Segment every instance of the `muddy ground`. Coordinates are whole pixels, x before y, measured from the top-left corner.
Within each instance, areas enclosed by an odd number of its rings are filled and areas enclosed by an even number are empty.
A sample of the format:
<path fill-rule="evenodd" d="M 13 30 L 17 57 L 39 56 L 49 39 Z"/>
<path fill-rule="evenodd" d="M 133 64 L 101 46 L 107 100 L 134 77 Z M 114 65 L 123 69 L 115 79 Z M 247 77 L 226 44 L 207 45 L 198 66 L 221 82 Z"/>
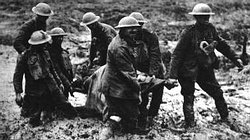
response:
<path fill-rule="evenodd" d="M 228 104 L 230 112 L 230 116 L 234 118 L 241 130 L 238 132 L 231 130 L 229 126 L 219 122 L 219 116 L 215 107 L 213 99 L 206 94 L 197 85 L 195 95 L 196 95 L 195 104 L 195 115 L 198 126 L 193 129 L 186 132 L 182 132 L 178 131 L 178 127 L 183 121 L 182 104 L 183 100 L 180 94 L 180 86 L 170 90 L 165 89 L 164 92 L 163 102 L 161 106 L 160 112 L 151 131 L 146 135 L 131 135 L 131 134 L 116 136 L 116 139 L 132 140 L 136 139 L 147 140 L 156 139 L 156 140 L 163 139 L 175 140 L 188 139 L 195 140 L 207 139 L 222 140 L 226 139 L 245 140 L 250 139 L 250 87 L 249 82 L 250 78 L 246 75 L 249 75 L 249 68 L 246 67 L 242 72 L 238 73 L 236 68 L 231 69 L 228 71 L 217 71 L 216 74 L 220 83 L 222 84 L 222 88 L 225 92 L 224 95 Z M 0 115 L 0 139 L 77 139 L 75 140 L 81 139 L 98 140 L 100 131 L 105 126 L 99 118 L 91 118 L 83 119 L 79 117 L 72 120 L 68 120 L 61 117 L 54 118 L 54 121 L 35 128 L 33 128 L 28 124 L 28 120 L 20 117 L 20 108 L 14 103 L 15 95 L 12 81 L 16 58 L 17 55 L 12 46 L 0 45 L 0 77 L 1 81 L 0 88 L 0 106 L 1 110 Z M 79 106 L 84 105 L 85 95 L 75 92 L 75 97 L 70 97 L 69 100 L 75 106 Z"/>

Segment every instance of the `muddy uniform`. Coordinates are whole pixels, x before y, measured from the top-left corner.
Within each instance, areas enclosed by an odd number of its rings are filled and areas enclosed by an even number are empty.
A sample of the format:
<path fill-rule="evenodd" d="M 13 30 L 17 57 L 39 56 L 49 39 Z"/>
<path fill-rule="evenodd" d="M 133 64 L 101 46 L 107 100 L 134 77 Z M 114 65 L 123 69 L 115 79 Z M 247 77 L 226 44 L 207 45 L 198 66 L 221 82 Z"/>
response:
<path fill-rule="evenodd" d="M 72 107 L 66 99 L 58 85 L 60 85 L 61 81 L 54 69 L 48 51 L 46 49 L 38 51 L 31 48 L 28 49 L 17 63 L 15 71 L 14 76 L 13 82 L 16 93 L 23 93 L 22 85 L 23 75 L 25 75 L 25 93 L 23 105 L 21 115 L 25 117 L 31 117 L 31 121 L 35 122 L 40 120 L 41 111 L 46 110 L 50 110 L 54 106 L 55 106 L 73 116 L 76 115 L 76 112 L 72 111 Z"/>
<path fill-rule="evenodd" d="M 91 63 L 91 65 L 94 59 L 97 55 L 98 52 L 100 57 L 98 61 L 99 61 L 98 64 L 99 65 L 103 66 L 102 65 L 106 64 L 107 51 L 108 47 L 109 44 L 116 35 L 117 34 L 114 28 L 109 25 L 108 25 L 104 23 L 100 23 L 100 26 L 97 26 L 99 27 L 91 30 L 92 40 L 90 50 L 90 54 L 89 58 Z"/>
<path fill-rule="evenodd" d="M 150 32 L 146 29 L 142 29 L 141 32 L 139 40 L 137 45 L 136 50 L 138 56 L 136 58 L 136 66 L 137 70 L 138 70 L 152 76 L 154 75 L 156 78 L 163 78 L 163 67 L 159 45 L 158 38 L 155 34 Z M 148 112 L 148 116 L 157 116 L 160 105 L 162 101 L 163 88 L 165 88 L 162 86 L 152 91 L 152 99 Z M 140 106 L 140 111 L 144 117 L 147 113 L 147 107 L 146 109 L 149 100 L 148 97 L 148 93 L 144 93 L 146 94 L 142 94 L 142 102 Z"/>
<path fill-rule="evenodd" d="M 29 40 L 31 36 L 34 31 L 41 30 L 46 31 L 46 23 L 42 23 L 38 22 L 36 18 L 34 18 L 25 23 L 18 29 L 18 33 L 14 41 L 14 47 L 16 51 L 20 54 L 31 46 L 29 44 L 28 41 Z"/>
<path fill-rule="evenodd" d="M 184 111 L 185 120 L 187 124 L 194 122 L 194 113 L 193 108 L 195 85 L 196 81 L 202 89 L 212 97 L 214 98 L 216 107 L 222 119 L 227 118 L 228 114 L 228 110 L 227 105 L 223 96 L 223 92 L 220 86 L 215 77 L 213 69 L 218 67 L 218 60 L 213 50 L 211 52 L 208 56 L 204 54 L 200 47 L 200 43 L 203 41 L 209 42 L 207 43 L 210 44 L 215 41 L 218 43 L 215 47 L 217 50 L 234 62 L 238 61 L 237 60 L 237 56 L 230 48 L 223 39 L 219 37 L 217 32 L 214 26 L 210 24 L 203 26 L 196 24 L 183 31 L 181 35 L 178 43 L 174 51 L 171 59 L 170 78 L 177 79 L 181 86 L 181 93 L 184 97 L 183 111 Z"/>
<path fill-rule="evenodd" d="M 131 128 L 135 128 L 135 126 L 130 126 L 136 124 L 137 119 L 139 112 L 138 106 L 139 102 L 139 95 L 140 87 L 137 81 L 136 76 L 136 71 L 134 67 L 134 52 L 132 48 L 127 43 L 123 38 L 122 40 L 118 34 L 112 41 L 108 49 L 107 56 L 107 61 L 106 68 L 103 75 L 102 83 L 102 89 L 107 101 L 108 106 L 107 117 L 114 115 L 115 116 L 120 116 L 123 122 L 124 128 L 130 129 Z"/>
<path fill-rule="evenodd" d="M 68 99 L 68 93 L 72 91 L 70 91 L 71 85 L 72 80 L 73 82 L 73 76 L 72 65 L 70 61 L 69 54 L 66 50 L 64 50 L 60 47 L 53 46 L 53 43 L 49 50 L 50 55 L 56 71 L 58 75 L 62 81 L 63 84 L 65 88 L 64 93 L 64 94 Z"/>

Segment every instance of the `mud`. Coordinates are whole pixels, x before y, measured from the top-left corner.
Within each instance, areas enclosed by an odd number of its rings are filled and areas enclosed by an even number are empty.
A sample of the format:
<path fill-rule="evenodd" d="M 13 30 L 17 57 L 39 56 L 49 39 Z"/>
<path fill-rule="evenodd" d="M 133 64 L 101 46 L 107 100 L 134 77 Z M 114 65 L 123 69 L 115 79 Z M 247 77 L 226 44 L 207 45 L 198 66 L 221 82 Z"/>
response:
<path fill-rule="evenodd" d="M 194 109 L 197 126 L 193 129 L 187 131 L 183 131 L 179 128 L 184 119 L 182 111 L 182 105 L 183 99 L 180 93 L 180 87 L 177 87 L 171 90 L 164 89 L 163 102 L 158 117 L 153 121 L 155 122 L 150 132 L 146 135 L 132 135 L 130 134 L 115 136 L 115 139 L 128 140 L 140 139 L 145 140 L 157 139 L 185 140 L 189 139 L 193 140 L 210 139 L 218 140 L 225 139 L 245 140 L 250 139 L 250 89 L 249 82 L 250 78 L 247 76 L 249 73 L 249 67 L 246 67 L 240 74 L 236 68 L 230 69 L 230 71 L 215 71 L 223 90 L 225 91 L 224 95 L 228 104 L 230 112 L 230 116 L 234 118 L 240 129 L 238 132 L 234 130 L 227 125 L 219 121 L 219 116 L 214 104 L 214 100 L 210 97 L 196 85 L 196 89 L 195 96 L 196 96 Z M 34 128 L 29 125 L 27 119 L 20 117 L 20 108 L 15 103 L 15 93 L 12 85 L 12 81 L 16 58 L 17 55 L 12 46 L 8 46 L 0 45 L 0 77 L 1 81 L 0 96 L 0 110 L 1 108 L 0 117 L 0 139 L 59 139 L 76 140 L 81 139 L 98 140 L 100 131 L 104 128 L 103 122 L 98 118 L 91 118 L 83 119 L 79 117 L 70 120 L 60 117 L 54 117 L 53 121 Z M 75 97 L 70 97 L 69 100 L 75 106 L 83 106 L 87 95 L 76 92 L 74 92 Z"/>

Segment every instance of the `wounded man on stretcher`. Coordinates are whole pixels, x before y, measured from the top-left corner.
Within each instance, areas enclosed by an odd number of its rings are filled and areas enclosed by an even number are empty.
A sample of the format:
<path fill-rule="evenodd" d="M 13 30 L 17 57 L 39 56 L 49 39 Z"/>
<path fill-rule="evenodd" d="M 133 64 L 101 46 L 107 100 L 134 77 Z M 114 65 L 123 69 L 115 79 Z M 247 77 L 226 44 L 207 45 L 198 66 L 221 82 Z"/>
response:
<path fill-rule="evenodd" d="M 102 117 L 103 121 L 105 121 L 107 116 L 105 116 L 107 108 L 107 104 L 105 99 L 105 95 L 103 94 L 102 89 L 101 83 L 103 74 L 105 70 L 106 64 L 95 71 L 88 79 L 83 82 L 82 87 L 81 85 L 82 90 L 81 90 L 83 94 L 87 94 L 87 99 L 85 105 L 85 106 L 80 107 L 76 107 L 80 117 L 84 118 L 91 117 Z M 137 74 L 138 74 L 137 79 L 140 84 L 141 88 L 141 94 L 143 94 L 151 91 L 155 88 L 157 88 L 163 85 L 169 90 L 177 86 L 177 83 L 173 83 L 167 80 L 155 78 L 147 75 L 138 71 Z"/>

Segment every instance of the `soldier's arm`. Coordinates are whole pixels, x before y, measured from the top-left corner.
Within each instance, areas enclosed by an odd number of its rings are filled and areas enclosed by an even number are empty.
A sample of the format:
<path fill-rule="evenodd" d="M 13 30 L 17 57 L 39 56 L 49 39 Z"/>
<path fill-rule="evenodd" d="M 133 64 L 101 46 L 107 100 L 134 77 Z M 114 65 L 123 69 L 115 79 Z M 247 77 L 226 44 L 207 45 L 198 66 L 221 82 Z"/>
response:
<path fill-rule="evenodd" d="M 131 84 L 131 86 L 138 90 L 138 91 L 140 90 L 140 86 L 138 81 L 137 80 L 136 76 L 136 71 L 133 65 L 132 59 L 131 59 L 129 55 L 123 47 L 122 49 L 116 50 L 114 53 L 114 58 L 116 61 L 116 65 L 121 74 L 125 81 L 126 81 Z"/>
<path fill-rule="evenodd" d="M 15 37 L 13 45 L 16 51 L 20 54 L 26 50 L 26 45 L 25 47 L 24 42 L 28 40 L 28 38 L 29 38 L 27 34 L 29 31 L 29 25 L 30 27 L 29 23 L 25 23 L 27 24 L 22 25 L 18 30 L 17 36 Z"/>
<path fill-rule="evenodd" d="M 62 83 L 66 89 L 70 89 L 71 85 L 71 84 L 68 78 L 64 75 L 60 69 L 60 67 L 59 69 L 56 65 L 55 68 L 55 69 L 58 75 L 58 76 L 60 79 Z"/>
<path fill-rule="evenodd" d="M 69 66 L 70 67 L 68 71 L 69 75 L 69 81 L 72 82 L 74 77 L 73 72 L 73 68 L 72 64 L 70 60 L 69 54 L 68 52 L 67 59 Z"/>
<path fill-rule="evenodd" d="M 186 52 L 185 52 L 188 45 L 191 44 L 191 37 L 190 39 L 191 35 L 188 31 L 189 30 L 184 30 L 179 38 L 176 48 L 175 48 L 171 57 L 170 68 L 170 75 L 169 75 L 171 79 L 177 79 L 178 77 L 178 71 L 181 65 L 181 64 L 183 61 L 184 56 Z"/>
<path fill-rule="evenodd" d="M 218 46 L 217 44 L 216 49 L 220 52 L 225 56 L 231 60 L 232 62 L 236 64 L 236 66 L 241 67 L 242 67 L 241 64 L 238 63 L 238 59 L 240 58 L 231 48 L 224 39 L 219 36 L 218 33 L 214 27 L 214 34 L 215 38 L 218 43 Z"/>
<path fill-rule="evenodd" d="M 157 76 L 159 75 L 159 71 L 161 66 L 162 59 L 161 58 L 161 53 L 160 51 L 158 38 L 155 34 L 151 34 L 151 43 L 149 47 L 150 59 L 149 75 L 153 75 Z"/>
<path fill-rule="evenodd" d="M 97 39 L 94 37 L 93 36 L 91 43 L 89 51 L 90 51 L 89 57 L 90 63 L 91 66 L 93 62 L 93 61 L 96 56 L 97 48 L 96 47 Z"/>
<path fill-rule="evenodd" d="M 51 66 L 50 70 L 58 85 L 62 85 L 63 83 L 59 76 L 54 67 L 54 65 L 52 65 L 52 68 Z M 52 62 L 52 64 L 53 64 L 53 63 Z"/>
<path fill-rule="evenodd" d="M 71 85 L 70 81 L 69 80 L 66 75 L 63 74 L 64 71 L 67 72 L 67 69 L 65 68 L 61 69 L 61 68 L 58 63 L 53 63 L 54 67 L 55 70 L 58 75 L 58 76 L 60 79 L 62 83 L 65 88 L 66 89 L 70 89 Z M 63 59 L 63 61 L 69 61 L 71 61 L 64 58 Z M 67 54 L 67 51 L 65 51 L 63 52 Z M 67 56 L 63 54 L 63 58 L 64 57 Z M 63 63 L 65 62 L 61 62 Z"/>
<path fill-rule="evenodd" d="M 45 52 L 47 58 L 46 58 L 48 61 L 50 65 L 50 71 L 56 81 L 59 86 L 63 85 L 62 84 L 62 82 L 59 76 L 58 75 L 57 71 L 56 73 L 55 65 L 52 61 L 52 60 L 48 51 L 47 50 L 43 51 Z"/>
<path fill-rule="evenodd" d="M 16 94 L 19 94 L 23 92 L 22 84 L 23 78 L 24 72 L 25 74 L 25 69 L 27 68 L 27 64 L 26 63 L 27 59 L 25 55 L 21 56 L 21 54 L 18 59 L 20 59 L 17 62 L 15 69 L 14 75 L 13 77 L 13 81 L 14 89 Z"/>

